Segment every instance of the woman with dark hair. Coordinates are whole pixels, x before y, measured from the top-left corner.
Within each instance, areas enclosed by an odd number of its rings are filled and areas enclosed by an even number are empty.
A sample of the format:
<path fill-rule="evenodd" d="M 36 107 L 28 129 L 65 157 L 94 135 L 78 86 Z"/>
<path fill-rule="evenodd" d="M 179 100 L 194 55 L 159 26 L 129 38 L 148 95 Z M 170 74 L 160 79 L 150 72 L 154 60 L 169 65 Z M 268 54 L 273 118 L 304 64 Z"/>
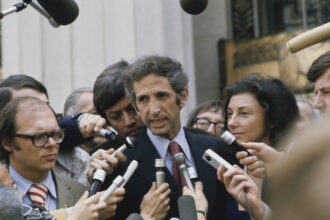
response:
<path fill-rule="evenodd" d="M 239 142 L 262 142 L 269 145 L 276 146 L 278 142 L 299 117 L 299 111 L 294 96 L 290 90 L 280 79 L 269 77 L 265 77 L 255 74 L 231 85 L 226 88 L 227 98 L 225 102 L 225 129 L 233 133 L 236 138 Z"/>

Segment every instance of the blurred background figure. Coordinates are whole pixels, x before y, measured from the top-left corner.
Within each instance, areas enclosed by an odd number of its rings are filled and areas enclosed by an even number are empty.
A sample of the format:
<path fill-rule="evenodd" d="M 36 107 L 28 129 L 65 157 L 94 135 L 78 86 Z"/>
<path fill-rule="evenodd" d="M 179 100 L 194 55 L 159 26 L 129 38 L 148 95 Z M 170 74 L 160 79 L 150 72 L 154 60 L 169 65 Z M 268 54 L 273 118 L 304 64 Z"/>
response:
<path fill-rule="evenodd" d="M 68 96 L 65 102 L 64 107 L 64 115 L 67 116 L 71 116 L 75 115 L 79 113 L 84 113 L 97 114 L 93 103 L 93 88 L 91 87 L 83 87 L 75 90 Z M 97 149 L 98 146 L 102 144 L 106 141 L 106 139 L 102 137 L 94 137 L 92 140 L 86 143 L 79 145 L 79 147 L 85 150 L 89 154 Z"/>
<path fill-rule="evenodd" d="M 313 106 L 313 102 L 307 99 L 300 97 L 296 97 L 296 100 L 299 111 L 300 119 L 297 123 L 297 127 L 300 128 L 304 128 L 308 127 L 313 123 L 311 122 L 319 117 L 319 113 L 318 112 Z"/>
<path fill-rule="evenodd" d="M 0 219 L 5 220 L 23 220 L 24 218 L 22 214 L 22 198 L 18 191 L 9 186 L 3 185 L 0 184 Z"/>
<path fill-rule="evenodd" d="M 283 143 L 284 147 L 287 143 L 294 143 L 286 161 L 279 167 L 272 180 L 269 194 L 270 198 L 270 206 L 273 211 L 273 220 L 286 220 L 297 219 L 301 220 L 314 219 L 314 220 L 329 219 L 330 215 L 329 203 L 330 193 L 329 189 L 330 177 L 329 169 L 330 165 L 330 151 L 329 144 L 330 140 L 329 129 L 329 121 L 316 123 L 307 130 L 295 135 L 290 135 L 290 139 Z"/>
<path fill-rule="evenodd" d="M 202 103 L 191 112 L 187 122 L 187 127 L 192 127 L 204 130 L 208 132 L 210 134 L 219 138 L 224 131 L 224 129 L 223 102 L 219 100 L 209 100 L 209 101 Z"/>

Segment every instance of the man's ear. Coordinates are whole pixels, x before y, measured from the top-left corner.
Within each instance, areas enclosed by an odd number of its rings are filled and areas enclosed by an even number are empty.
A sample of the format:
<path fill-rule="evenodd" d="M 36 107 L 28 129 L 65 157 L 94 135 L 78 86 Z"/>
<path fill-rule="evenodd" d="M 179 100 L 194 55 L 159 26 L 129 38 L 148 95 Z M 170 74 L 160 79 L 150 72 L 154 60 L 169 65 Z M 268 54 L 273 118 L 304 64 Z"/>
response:
<path fill-rule="evenodd" d="M 7 137 L 6 137 L 1 140 L 1 144 L 4 149 L 9 152 L 12 152 L 13 150 L 13 145 L 12 140 L 11 140 Z"/>
<path fill-rule="evenodd" d="M 181 94 L 181 98 L 179 106 L 181 110 L 181 108 L 182 108 L 187 104 L 189 92 L 187 87 L 185 87 Z"/>

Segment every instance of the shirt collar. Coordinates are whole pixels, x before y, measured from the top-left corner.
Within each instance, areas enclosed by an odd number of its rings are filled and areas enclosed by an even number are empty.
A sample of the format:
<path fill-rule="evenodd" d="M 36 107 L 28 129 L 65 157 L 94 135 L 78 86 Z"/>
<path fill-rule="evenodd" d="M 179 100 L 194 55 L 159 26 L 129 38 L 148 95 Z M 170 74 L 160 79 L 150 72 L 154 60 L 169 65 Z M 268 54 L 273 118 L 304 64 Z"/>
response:
<path fill-rule="evenodd" d="M 51 172 L 52 171 L 49 171 L 47 176 L 44 180 L 39 183 L 34 183 L 20 175 L 19 173 L 15 171 L 13 167 L 10 164 L 9 167 L 9 171 L 11 176 L 20 192 L 25 196 L 32 184 L 43 184 L 48 188 L 48 192 L 50 193 L 52 197 L 57 198 L 56 188 L 53 179 Z"/>
<path fill-rule="evenodd" d="M 167 139 L 153 134 L 149 128 L 147 128 L 147 134 L 153 144 L 158 152 L 162 159 L 165 159 L 166 154 L 168 151 L 168 147 L 171 141 L 175 141 L 179 144 L 185 155 L 188 161 L 192 162 L 192 159 L 189 146 L 185 136 L 184 130 L 182 125 L 181 124 L 180 129 L 177 135 L 173 140 L 169 140 Z"/>

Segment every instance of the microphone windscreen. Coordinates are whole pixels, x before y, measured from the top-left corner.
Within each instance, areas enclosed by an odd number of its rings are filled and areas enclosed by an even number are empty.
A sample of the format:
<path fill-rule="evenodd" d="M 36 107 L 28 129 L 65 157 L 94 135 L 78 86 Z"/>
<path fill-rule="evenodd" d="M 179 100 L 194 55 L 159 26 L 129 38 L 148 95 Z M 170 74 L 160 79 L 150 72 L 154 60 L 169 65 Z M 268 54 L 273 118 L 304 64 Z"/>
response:
<path fill-rule="evenodd" d="M 208 0 L 180 0 L 180 3 L 183 10 L 189 14 L 195 15 L 200 13 L 204 11 L 206 8 L 208 4 Z"/>
<path fill-rule="evenodd" d="M 330 22 L 327 23 L 310 30 L 303 33 L 295 37 L 287 42 L 287 48 L 291 51 L 289 52 L 293 53 L 297 52 L 305 48 L 320 42 L 330 39 Z"/>
<path fill-rule="evenodd" d="M 179 214 L 180 220 L 197 220 L 197 215 L 195 203 L 193 197 L 189 195 L 182 195 L 178 200 L 178 204 Z"/>
<path fill-rule="evenodd" d="M 133 213 L 131 214 L 130 214 L 126 220 L 143 220 L 143 219 L 139 214 Z"/>
<path fill-rule="evenodd" d="M 44 9 L 58 24 L 63 25 L 67 25 L 73 22 L 77 17 L 79 13 L 79 8 L 75 1 L 73 0 L 37 0 L 38 2 Z"/>

